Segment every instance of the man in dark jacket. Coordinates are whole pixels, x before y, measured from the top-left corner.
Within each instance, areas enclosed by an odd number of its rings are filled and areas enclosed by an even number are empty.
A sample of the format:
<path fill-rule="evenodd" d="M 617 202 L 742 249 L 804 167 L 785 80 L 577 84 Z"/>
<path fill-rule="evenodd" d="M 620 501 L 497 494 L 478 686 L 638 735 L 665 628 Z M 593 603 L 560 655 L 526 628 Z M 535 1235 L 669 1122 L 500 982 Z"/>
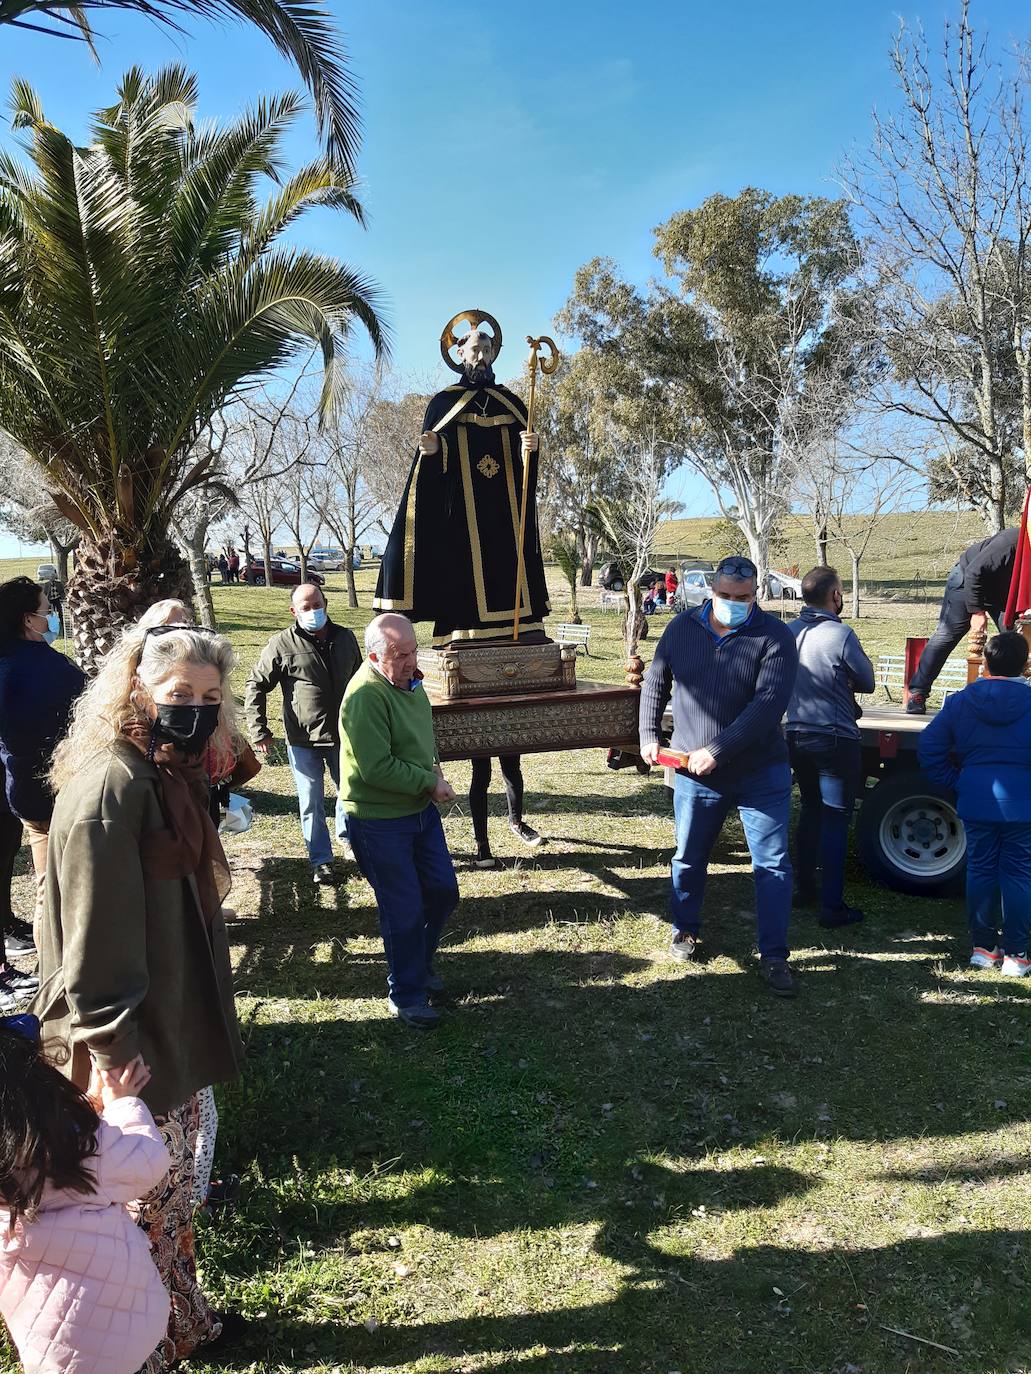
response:
<path fill-rule="evenodd" d="M 306 582 L 295 588 L 290 600 L 294 624 L 271 638 L 250 673 L 245 691 L 245 711 L 255 747 L 268 757 L 275 742 L 267 720 L 267 697 L 279 685 L 283 694 L 283 717 L 288 756 L 297 788 L 302 830 L 316 886 L 333 884 L 332 845 L 325 817 L 324 775 L 327 768 L 337 789 L 336 826 L 338 839 L 346 839 L 347 818 L 339 798 L 339 712 L 345 689 L 363 659 L 354 633 L 330 621 L 322 588 Z"/>
<path fill-rule="evenodd" d="M 796 989 L 788 961 L 787 933 L 792 899 L 792 872 L 787 850 L 791 779 L 781 721 L 798 671 L 795 641 L 788 627 L 756 605 L 757 571 L 750 559 L 724 558 L 714 573 L 712 601 L 675 616 L 662 635 L 642 688 L 640 715 L 641 756 L 650 764 L 656 763 L 663 715 L 672 694 L 673 716 L 672 748 L 687 757 L 685 766 L 677 769 L 674 785 L 676 849 L 672 862 L 670 908 L 673 931 L 671 952 L 677 960 L 691 960 L 696 950 L 708 858 L 731 807 L 739 812 L 752 859 L 755 880 L 760 971 L 774 994 L 793 997 Z"/>
<path fill-rule="evenodd" d="M 989 613 L 997 626 L 1001 626 L 1014 566 L 1019 531 L 1013 527 L 972 545 L 963 553 L 947 579 L 938 625 L 923 651 L 909 686 L 907 713 L 922 714 L 926 711 L 926 698 L 949 655 L 969 631 L 985 632 Z"/>
<path fill-rule="evenodd" d="M 796 906 L 817 905 L 816 869 L 823 869 L 819 898 L 821 927 L 839 927 L 861 921 L 863 912 L 844 903 L 844 872 L 852 810 L 862 779 L 860 732 L 855 694 L 873 692 L 875 685 L 874 669 L 854 631 L 842 623 L 843 587 L 836 569 L 818 566 L 807 573 L 800 586 L 806 607 L 789 627 L 795 637 L 799 660 L 798 676 L 788 708 L 786 725 L 789 754 L 802 801 L 795 846 Z"/>
<path fill-rule="evenodd" d="M 967 840 L 967 904 L 973 950 L 969 961 L 972 967 L 996 969 L 1010 976 L 1026 976 L 1031 970 L 1028 947 L 1031 924 L 1031 691 L 1023 675 L 1028 659 L 1028 644 L 1020 634 L 1009 632 L 990 638 L 985 647 L 985 675 L 946 699 L 944 706 L 920 735 L 917 759 L 930 780 L 956 791 L 958 813 L 963 821 Z"/>

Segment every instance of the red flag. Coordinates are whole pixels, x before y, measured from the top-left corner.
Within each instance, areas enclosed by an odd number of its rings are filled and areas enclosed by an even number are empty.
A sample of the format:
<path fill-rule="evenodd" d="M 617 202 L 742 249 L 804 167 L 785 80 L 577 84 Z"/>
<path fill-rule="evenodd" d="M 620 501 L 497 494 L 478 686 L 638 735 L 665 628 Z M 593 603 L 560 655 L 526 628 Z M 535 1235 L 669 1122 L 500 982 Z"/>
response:
<path fill-rule="evenodd" d="M 1031 609 L 1031 542 L 1029 542 L 1028 523 L 1029 503 L 1031 503 L 1031 488 L 1029 488 L 1022 511 L 1012 577 L 1003 620 L 1003 628 L 1012 629 L 1017 616 Z"/>

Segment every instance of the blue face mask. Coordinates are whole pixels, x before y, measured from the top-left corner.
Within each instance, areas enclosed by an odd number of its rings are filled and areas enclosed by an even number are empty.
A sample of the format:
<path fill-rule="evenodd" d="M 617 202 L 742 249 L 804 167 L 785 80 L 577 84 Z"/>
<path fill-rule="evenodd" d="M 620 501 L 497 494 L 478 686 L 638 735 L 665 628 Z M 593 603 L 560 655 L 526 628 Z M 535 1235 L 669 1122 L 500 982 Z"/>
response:
<path fill-rule="evenodd" d="M 42 633 L 42 640 L 50 645 L 59 635 L 61 628 L 61 623 L 58 611 L 51 610 L 48 615 L 44 617 L 38 613 L 33 613 L 39 619 L 45 619 L 47 623 L 47 628 Z"/>
<path fill-rule="evenodd" d="M 321 607 L 310 610 L 298 612 L 296 619 L 303 630 L 310 632 L 316 632 L 325 627 L 328 618 L 326 609 Z"/>
<path fill-rule="evenodd" d="M 747 619 L 754 603 L 733 601 L 714 595 L 712 599 L 712 613 L 719 622 L 729 628 L 736 628 L 742 625 Z"/>

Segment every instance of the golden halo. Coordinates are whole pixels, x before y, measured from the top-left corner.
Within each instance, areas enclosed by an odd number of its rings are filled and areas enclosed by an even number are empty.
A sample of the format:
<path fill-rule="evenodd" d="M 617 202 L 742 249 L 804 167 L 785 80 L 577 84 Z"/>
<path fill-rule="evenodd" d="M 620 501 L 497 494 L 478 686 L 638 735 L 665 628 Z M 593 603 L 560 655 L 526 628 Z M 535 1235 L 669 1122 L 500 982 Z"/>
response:
<path fill-rule="evenodd" d="M 461 343 L 468 334 L 479 328 L 480 324 L 487 323 L 492 327 L 494 346 L 494 360 L 498 358 L 502 345 L 502 330 L 496 319 L 487 312 L 473 309 L 462 311 L 453 316 L 444 328 L 440 340 L 442 358 L 449 368 L 460 374 L 463 370 L 462 365 L 451 358 L 450 351 Z M 466 322 L 469 326 L 465 333 L 457 334 L 454 327 L 461 322 Z"/>

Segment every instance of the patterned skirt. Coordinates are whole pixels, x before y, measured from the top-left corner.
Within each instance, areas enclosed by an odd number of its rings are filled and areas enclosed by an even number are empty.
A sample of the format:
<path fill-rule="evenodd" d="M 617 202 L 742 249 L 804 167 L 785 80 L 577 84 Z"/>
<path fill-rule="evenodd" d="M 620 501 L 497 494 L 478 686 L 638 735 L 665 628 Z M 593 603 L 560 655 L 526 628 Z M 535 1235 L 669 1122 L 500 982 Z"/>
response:
<path fill-rule="evenodd" d="M 154 1261 L 172 1301 L 167 1335 L 142 1368 L 139 1374 L 164 1374 L 176 1361 L 189 1357 L 197 1347 L 220 1336 L 222 1325 L 198 1285 L 193 1230 L 193 1189 L 196 1143 L 200 1120 L 199 1095 L 193 1095 L 185 1104 L 155 1119 L 171 1157 L 171 1167 L 164 1183 L 154 1192 L 130 1206 L 130 1212 L 148 1237 Z"/>

